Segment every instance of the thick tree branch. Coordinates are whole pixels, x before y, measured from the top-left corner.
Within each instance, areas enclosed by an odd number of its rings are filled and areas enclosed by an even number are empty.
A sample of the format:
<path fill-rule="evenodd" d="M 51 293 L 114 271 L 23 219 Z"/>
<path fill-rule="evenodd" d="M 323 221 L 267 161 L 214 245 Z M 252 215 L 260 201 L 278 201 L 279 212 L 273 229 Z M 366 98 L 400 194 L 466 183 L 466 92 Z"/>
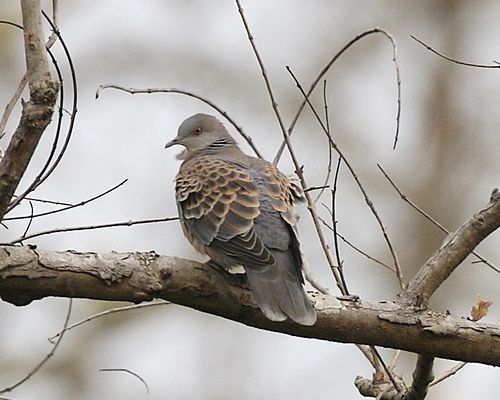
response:
<path fill-rule="evenodd" d="M 447 236 L 443 244 L 425 264 L 421 268 L 409 283 L 401 297 L 404 302 L 421 307 L 426 307 L 430 298 L 435 291 L 474 249 L 477 245 L 500 226 L 500 193 L 496 188 L 492 194 L 488 205 L 476 214 L 467 222 L 454 232 Z"/>
<path fill-rule="evenodd" d="M 0 246 L 0 295 L 4 300 L 17 305 L 24 305 L 34 300 L 49 296 L 72 297 L 107 300 L 138 302 L 159 298 L 262 329 L 308 338 L 341 342 L 383 346 L 450 359 L 500 366 L 500 327 L 435 313 L 428 310 L 423 312 L 397 303 L 338 300 L 332 296 L 316 294 L 312 295 L 318 315 L 317 324 L 311 327 L 301 326 L 288 321 L 279 323 L 268 320 L 263 316 L 256 304 L 251 293 L 236 283 L 236 278 L 207 265 L 188 260 L 172 257 L 161 257 L 154 253 L 78 253 L 73 251 L 57 252 L 34 250 L 26 247 Z"/>
<path fill-rule="evenodd" d="M 24 103 L 20 122 L 0 163 L 0 220 L 2 220 L 6 210 L 35 150 L 43 132 L 51 119 L 58 92 L 58 82 L 50 75 L 41 20 L 40 0 L 21 0 L 24 31 L 25 54 L 30 98 L 29 102 Z"/>

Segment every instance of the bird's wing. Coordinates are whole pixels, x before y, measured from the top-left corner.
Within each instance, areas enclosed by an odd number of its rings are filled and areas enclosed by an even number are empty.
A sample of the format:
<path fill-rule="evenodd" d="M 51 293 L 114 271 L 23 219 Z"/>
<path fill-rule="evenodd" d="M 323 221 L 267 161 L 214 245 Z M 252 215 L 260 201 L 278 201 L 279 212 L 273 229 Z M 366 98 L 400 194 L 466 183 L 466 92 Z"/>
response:
<path fill-rule="evenodd" d="M 270 197 L 272 206 L 275 211 L 279 212 L 282 218 L 294 229 L 298 221 L 298 218 L 294 208 L 294 201 L 303 199 L 300 187 L 295 182 L 291 180 L 274 166 L 270 163 L 258 159 L 260 176 L 262 176 L 265 186 L 266 194 Z"/>
<path fill-rule="evenodd" d="M 255 232 L 254 220 L 259 216 L 259 189 L 250 173 L 239 165 L 222 160 L 209 157 L 200 157 L 183 164 L 176 179 L 176 199 L 178 203 L 181 217 L 190 235 L 214 251 L 219 251 L 226 256 L 230 257 L 237 263 L 244 265 L 262 266 L 274 263 L 273 257 Z"/>

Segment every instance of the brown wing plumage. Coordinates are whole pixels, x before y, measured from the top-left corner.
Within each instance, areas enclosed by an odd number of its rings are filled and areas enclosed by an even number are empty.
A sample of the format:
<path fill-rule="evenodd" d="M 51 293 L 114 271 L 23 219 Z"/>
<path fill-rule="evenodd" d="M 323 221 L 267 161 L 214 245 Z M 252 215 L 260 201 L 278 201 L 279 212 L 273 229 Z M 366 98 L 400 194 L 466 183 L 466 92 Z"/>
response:
<path fill-rule="evenodd" d="M 274 261 L 270 253 L 255 233 L 254 221 L 259 215 L 259 190 L 248 173 L 236 165 L 223 160 L 206 157 L 199 157 L 183 164 L 176 179 L 176 197 L 185 234 L 197 249 L 212 256 L 209 246 L 213 250 L 221 250 L 228 257 L 241 264 L 262 265 L 272 264 Z"/>

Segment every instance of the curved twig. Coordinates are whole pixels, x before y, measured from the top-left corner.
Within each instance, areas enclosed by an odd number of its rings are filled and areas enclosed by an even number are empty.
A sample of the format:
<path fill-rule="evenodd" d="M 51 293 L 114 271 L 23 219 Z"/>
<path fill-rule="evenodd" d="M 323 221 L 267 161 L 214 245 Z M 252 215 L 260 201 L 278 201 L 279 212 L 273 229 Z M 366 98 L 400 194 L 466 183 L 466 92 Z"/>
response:
<path fill-rule="evenodd" d="M 0 394 L 2 394 L 10 392 L 18 387 L 28 380 L 42 368 L 47 362 L 55 353 L 63 337 L 63 334 L 61 334 L 49 353 L 23 378 L 17 382 L 5 388 L 0 390 Z M 63 330 L 68 326 L 69 320 L 71 315 L 73 298 L 70 298 L 69 301 L 68 309 L 65 320 Z"/>
<path fill-rule="evenodd" d="M 396 129 L 394 145 L 395 146 L 399 135 L 400 125 L 401 103 L 401 84 L 398 60 L 396 43 L 392 35 L 382 28 L 372 28 L 357 35 L 346 44 L 340 51 L 336 53 L 319 73 L 317 77 L 313 81 L 310 87 L 306 92 L 306 96 L 298 108 L 296 113 L 288 129 L 290 136 L 306 104 L 308 99 L 320 81 L 340 56 L 354 44 L 364 37 L 373 34 L 380 33 L 390 40 L 393 50 L 393 60 L 395 64 L 398 96 L 397 103 Z M 273 162 L 276 165 L 281 157 L 285 146 L 285 141 L 283 141 L 278 150 Z"/>
<path fill-rule="evenodd" d="M 99 194 L 88 199 L 75 204 L 69 204 L 62 208 L 41 213 L 21 216 L 15 217 L 6 217 L 3 221 L 13 220 L 17 220 L 30 218 L 35 218 L 43 216 L 50 215 L 61 212 L 66 211 L 70 209 L 79 207 L 94 201 L 105 196 L 106 195 L 114 191 L 126 183 L 128 179 L 123 180 L 123 181 L 109 189 Z"/>
<path fill-rule="evenodd" d="M 98 370 L 104 372 L 124 372 L 129 374 L 135 377 L 140 380 L 141 383 L 145 386 L 146 392 L 147 394 L 151 393 L 148 385 L 146 381 L 138 374 L 128 369 L 124 368 L 102 368 Z"/>
<path fill-rule="evenodd" d="M 173 88 L 149 88 L 145 89 L 129 88 L 113 84 L 107 84 L 103 85 L 100 85 L 97 90 L 95 96 L 98 99 L 102 91 L 109 88 L 120 90 L 132 94 L 172 93 L 180 94 L 197 99 L 211 107 L 221 114 L 238 132 L 250 146 L 253 150 L 257 157 L 262 158 L 262 156 L 253 142 L 252 138 L 244 132 L 243 128 L 236 123 L 234 119 L 230 117 L 228 113 L 210 100 L 202 96 L 189 91 Z"/>
<path fill-rule="evenodd" d="M 117 307 L 113 308 L 94 314 L 79 321 L 68 326 L 67 327 L 48 339 L 50 343 L 54 343 L 58 337 L 59 337 L 64 333 L 86 323 L 107 315 L 118 313 L 120 312 L 134 310 L 142 308 L 171 304 L 170 302 L 162 300 L 155 302 L 136 304 L 129 306 Z"/>
<path fill-rule="evenodd" d="M 480 68 L 489 69 L 496 69 L 500 68 L 500 63 L 496 61 L 492 61 L 496 64 L 492 65 L 489 65 L 473 63 L 466 62 L 457 60 L 442 54 L 431 47 L 419 39 L 412 35 L 409 36 L 423 46 L 428 50 L 442 58 L 453 63 L 464 66 Z"/>

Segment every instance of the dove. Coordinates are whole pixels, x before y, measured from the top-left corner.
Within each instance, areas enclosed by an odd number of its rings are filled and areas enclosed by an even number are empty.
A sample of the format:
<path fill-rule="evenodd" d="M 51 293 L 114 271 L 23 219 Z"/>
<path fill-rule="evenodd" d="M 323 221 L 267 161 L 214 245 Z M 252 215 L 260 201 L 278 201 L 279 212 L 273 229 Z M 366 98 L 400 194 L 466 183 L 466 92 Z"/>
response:
<path fill-rule="evenodd" d="M 263 314 L 272 321 L 283 321 L 289 318 L 301 325 L 315 325 L 316 313 L 303 287 L 304 281 L 302 273 L 303 261 L 296 229 L 298 219 L 293 203 L 301 198 L 301 193 L 296 184 L 276 167 L 267 161 L 247 155 L 240 148 L 235 140 L 216 117 L 200 113 L 187 118 L 178 128 L 177 136 L 166 144 L 166 148 L 176 145 L 184 146 L 184 151 L 177 157 L 183 161 L 175 180 L 175 195 L 179 217 L 184 235 L 197 251 L 208 256 L 216 264 L 226 269 L 241 265 L 246 273 L 248 286 L 252 291 Z"/>

